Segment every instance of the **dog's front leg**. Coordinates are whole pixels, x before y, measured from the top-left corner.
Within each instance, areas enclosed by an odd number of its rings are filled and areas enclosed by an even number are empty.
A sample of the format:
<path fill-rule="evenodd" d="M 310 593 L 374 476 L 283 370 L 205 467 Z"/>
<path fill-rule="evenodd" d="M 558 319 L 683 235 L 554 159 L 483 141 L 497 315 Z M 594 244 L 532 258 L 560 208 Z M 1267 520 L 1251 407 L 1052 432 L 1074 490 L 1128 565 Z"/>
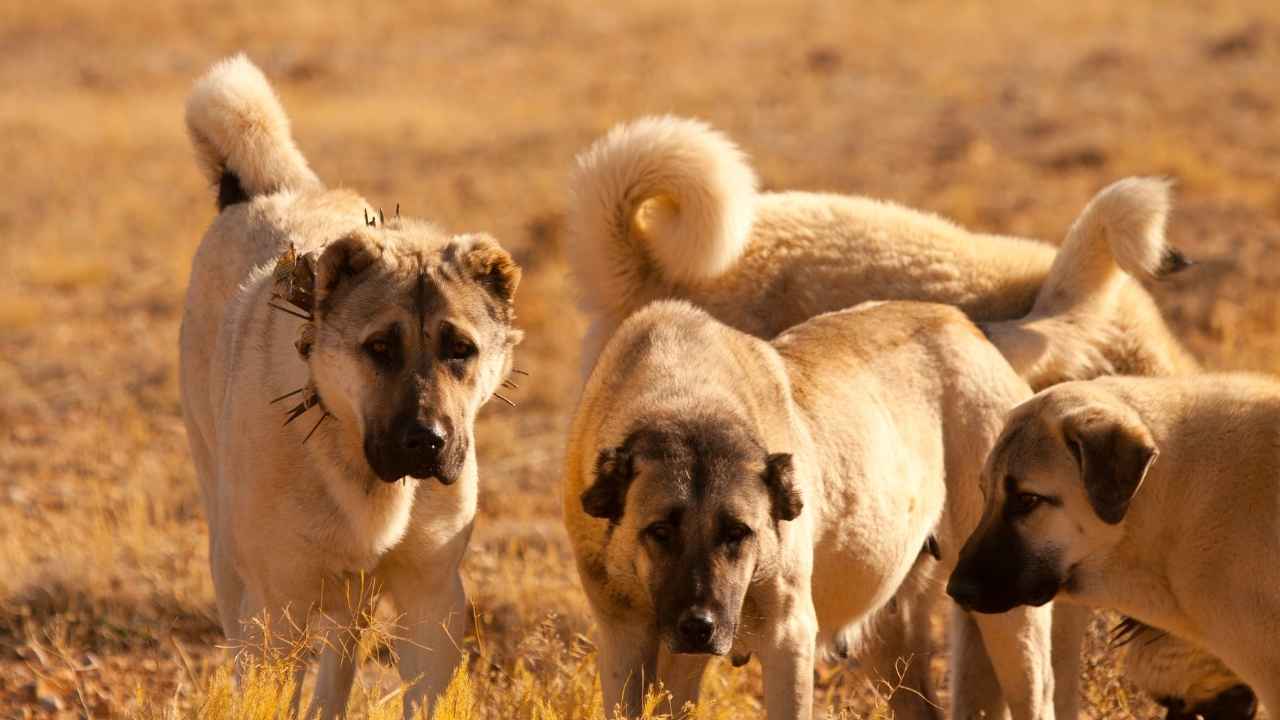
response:
<path fill-rule="evenodd" d="M 767 717 L 771 720 L 810 720 L 813 710 L 813 684 L 818 624 L 811 598 L 806 595 L 802 598 L 795 598 L 788 613 L 769 632 L 768 642 L 761 652 L 761 661 L 763 666 Z"/>
<path fill-rule="evenodd" d="M 606 718 L 614 718 L 615 709 L 620 708 L 625 718 L 638 718 L 642 713 L 645 695 L 656 677 L 658 648 L 656 633 L 651 623 L 632 624 L 601 619 L 597 641 L 597 659 Z"/>
<path fill-rule="evenodd" d="M 1013 720 L 1055 720 L 1054 683 L 1051 646 L 1052 630 L 1052 606 L 1047 605 L 1042 607 L 1020 607 L 1003 614 L 972 614 L 972 620 L 977 626 Z"/>
<path fill-rule="evenodd" d="M 428 569 L 405 565 L 388 568 L 384 572 L 386 587 L 402 617 L 403 628 L 394 643 L 399 659 L 399 669 L 402 681 L 410 685 L 404 696 L 404 718 L 430 716 L 430 706 L 447 687 L 462 658 L 462 650 L 466 629 L 466 597 L 460 575 L 456 566 L 446 573 L 432 572 Z"/>
<path fill-rule="evenodd" d="M 1083 644 L 1092 612 L 1086 607 L 1054 602 L 1052 626 L 1052 659 L 1054 675 L 1055 707 L 1056 720 L 1074 720 L 1080 715 L 1080 681 L 1082 672 Z"/>
<path fill-rule="evenodd" d="M 360 629 L 362 624 L 355 613 L 344 609 L 335 609 L 320 613 L 314 629 L 320 640 L 320 659 L 314 695 L 306 717 L 328 720 L 345 716 L 345 710 L 358 663 L 357 653 Z"/>
<path fill-rule="evenodd" d="M 670 695 L 670 715 L 674 718 L 684 717 L 682 712 L 687 705 L 696 705 L 699 700 L 701 680 L 711 656 L 702 654 L 677 654 L 669 652 L 660 652 L 658 667 L 658 678 Z"/>

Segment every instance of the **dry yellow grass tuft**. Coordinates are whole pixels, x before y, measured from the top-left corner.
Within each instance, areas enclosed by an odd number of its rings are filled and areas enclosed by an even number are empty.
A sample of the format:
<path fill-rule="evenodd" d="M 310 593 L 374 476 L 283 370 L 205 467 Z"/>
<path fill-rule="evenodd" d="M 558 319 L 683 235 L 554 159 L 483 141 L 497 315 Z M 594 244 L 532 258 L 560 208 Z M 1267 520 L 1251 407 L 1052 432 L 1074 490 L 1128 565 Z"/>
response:
<path fill-rule="evenodd" d="M 866 193 L 945 213 L 973 227 L 1058 240 L 1091 193 L 1124 174 L 1169 174 L 1180 188 L 1170 236 L 1200 265 L 1154 289 L 1176 330 L 1211 368 L 1280 369 L 1280 107 L 1274 79 L 1280 59 L 1280 4 L 1267 0 L 1222 4 L 1092 0 L 1071 3 L 835 2 L 628 2 L 612 4 L 493 0 L 374 5 L 236 0 L 160 3 L 137 9 L 99 0 L 51 0 L 6 6 L 0 71 L 0 475 L 0 717 L 276 718 L 293 678 L 268 661 L 234 690 L 212 599 L 201 500 L 187 454 L 176 385 L 176 337 L 191 254 L 213 212 L 213 192 L 201 183 L 182 126 L 182 102 L 192 80 L 217 58 L 245 49 L 277 84 L 302 147 L 323 179 L 457 230 L 486 230 L 498 236 L 526 269 L 516 308 L 527 335 L 516 362 L 533 373 L 512 408 L 487 409 L 480 419 L 481 509 L 465 571 L 476 613 L 475 659 L 459 674 L 444 704 L 449 718 L 600 718 L 589 617 L 559 521 L 558 477 L 563 435 L 579 378 L 577 348 L 584 327 L 560 250 L 565 182 L 573 155 L 615 122 L 658 111 L 702 117 L 729 133 L 751 154 L 767 187 Z M 1089 649 L 1085 693 L 1094 718 L 1151 717 L 1154 708 L 1125 688 L 1103 646 L 1100 620 Z M 877 717 L 892 685 L 875 687 L 844 665 L 821 667 L 818 705 L 835 717 Z M 758 664 L 737 670 L 714 663 L 699 718 L 760 716 Z M 398 717 L 398 677 L 371 640 L 352 702 L 353 717 Z"/>

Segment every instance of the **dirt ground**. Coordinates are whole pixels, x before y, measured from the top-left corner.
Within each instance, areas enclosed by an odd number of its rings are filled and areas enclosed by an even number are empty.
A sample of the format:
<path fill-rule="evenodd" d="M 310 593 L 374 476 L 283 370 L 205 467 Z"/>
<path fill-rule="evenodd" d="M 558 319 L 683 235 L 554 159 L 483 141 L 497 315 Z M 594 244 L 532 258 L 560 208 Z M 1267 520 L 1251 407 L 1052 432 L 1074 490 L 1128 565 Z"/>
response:
<path fill-rule="evenodd" d="M 49 0 L 7 4 L 0 16 L 0 492 L 0 717 L 121 716 L 159 707 L 174 717 L 196 711 L 225 655 L 214 613 L 201 503 L 187 450 L 177 393 L 177 330 L 191 255 L 214 210 L 213 193 L 198 174 L 182 125 L 183 100 L 192 80 L 222 56 L 244 49 L 276 83 L 310 163 L 329 184 L 351 186 L 381 206 L 498 236 L 526 269 L 516 308 L 526 335 L 517 363 L 533 375 L 514 398 L 520 406 L 490 405 L 480 420 L 481 508 L 466 570 L 487 657 L 504 673 L 518 667 L 562 688 L 589 669 L 591 625 L 559 521 L 559 459 L 576 382 L 582 322 L 561 251 L 565 183 L 573 155 L 613 124 L 644 114 L 669 112 L 708 119 L 747 149 L 767 187 L 865 193 L 939 212 L 973 227 L 1058 241 L 1091 193 L 1129 174 L 1161 174 L 1177 180 L 1178 203 L 1169 234 L 1199 265 L 1154 289 L 1174 327 L 1209 368 L 1280 370 L 1280 4 L 1270 0 L 1159 2 L 968 3 L 940 0 L 798 3 L 659 0 L 568 5 L 548 0 L 385 4 L 226 1 L 140 4 Z M 1096 641 L 1090 651 L 1086 691 L 1095 717 L 1150 717 L 1154 711 L 1117 682 L 1113 660 Z M 822 707 L 863 712 L 866 690 L 844 667 L 822 668 Z M 751 716 L 759 668 L 716 669 L 714 695 Z M 377 695 L 377 672 L 358 692 Z"/>

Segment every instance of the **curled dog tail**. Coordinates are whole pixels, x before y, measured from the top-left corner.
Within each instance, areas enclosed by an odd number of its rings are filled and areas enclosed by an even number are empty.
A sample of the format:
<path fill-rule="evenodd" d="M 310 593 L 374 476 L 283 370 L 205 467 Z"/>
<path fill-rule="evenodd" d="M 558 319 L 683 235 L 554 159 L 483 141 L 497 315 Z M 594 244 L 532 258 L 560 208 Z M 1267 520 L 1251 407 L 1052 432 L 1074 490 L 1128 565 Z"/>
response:
<path fill-rule="evenodd" d="M 1192 264 L 1166 240 L 1164 230 L 1171 203 L 1169 182 L 1154 178 L 1127 178 L 1111 184 L 1093 198 L 1073 224 L 1046 277 L 1030 314 L 1017 320 L 984 324 L 984 330 L 1020 374 L 1036 389 L 1061 381 L 1117 373 L 1134 374 L 1151 368 L 1127 367 L 1114 361 L 1123 354 L 1115 349 L 1134 344 L 1135 338 L 1123 336 L 1125 326 L 1142 320 L 1138 317 L 1120 317 L 1128 312 L 1144 312 L 1137 302 L 1151 303 L 1149 296 L 1136 299 L 1122 292 L 1132 277 L 1161 279 Z M 1168 332 L 1162 327 L 1149 329 L 1153 332 Z M 1154 322 L 1162 323 L 1153 308 Z"/>
<path fill-rule="evenodd" d="M 577 157 L 571 181 L 569 257 L 584 294 L 582 300 L 588 312 L 614 314 L 618 320 L 629 310 L 629 301 L 648 288 L 713 279 L 733 266 L 745 249 L 753 219 L 756 177 L 740 149 L 723 135 L 698 121 L 665 116 L 645 118 L 618 126 Z"/>
<path fill-rule="evenodd" d="M 241 54 L 216 63 L 194 86 L 186 103 L 186 123 L 201 171 L 218 189 L 218 210 L 259 195 L 318 186 L 320 182 L 293 141 L 287 115 L 264 75 L 248 58 Z"/>
<path fill-rule="evenodd" d="M 1182 254 L 1167 242 L 1164 232 L 1166 219 L 1171 206 L 1169 181 L 1152 178 L 1126 178 L 1112 184 L 1096 195 L 1073 224 L 1051 267 L 1035 303 L 1033 314 L 1052 315 L 1086 304 L 1104 300 L 1112 288 L 1125 281 L 1124 276 L 1161 278 L 1185 268 L 1190 264 Z"/>

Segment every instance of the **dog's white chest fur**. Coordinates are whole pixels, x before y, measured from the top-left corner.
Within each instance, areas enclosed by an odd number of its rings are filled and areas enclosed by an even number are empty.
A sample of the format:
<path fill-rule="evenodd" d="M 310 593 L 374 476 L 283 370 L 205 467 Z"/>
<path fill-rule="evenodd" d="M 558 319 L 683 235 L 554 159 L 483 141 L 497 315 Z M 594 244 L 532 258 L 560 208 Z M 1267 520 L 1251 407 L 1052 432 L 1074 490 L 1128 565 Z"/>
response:
<path fill-rule="evenodd" d="M 333 483 L 329 489 L 346 520 L 348 528 L 346 533 L 353 559 L 361 566 L 353 570 L 371 570 L 380 558 L 403 539 L 409 526 L 419 480 L 407 478 L 399 482 L 390 484 L 379 483 L 366 488 L 354 483 Z"/>

